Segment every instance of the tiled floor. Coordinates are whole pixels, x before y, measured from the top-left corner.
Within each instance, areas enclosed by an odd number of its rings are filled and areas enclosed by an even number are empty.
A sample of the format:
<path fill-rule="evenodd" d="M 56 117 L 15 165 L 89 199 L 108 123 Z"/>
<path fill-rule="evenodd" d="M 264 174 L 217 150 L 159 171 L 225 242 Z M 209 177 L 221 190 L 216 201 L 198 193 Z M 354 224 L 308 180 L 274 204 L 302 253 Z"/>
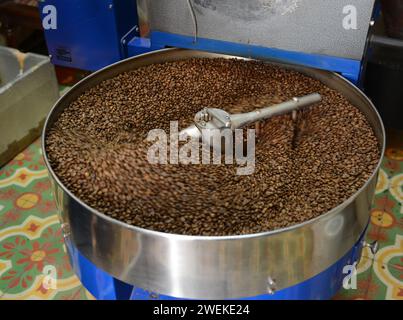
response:
<path fill-rule="evenodd" d="M 42 158 L 39 142 L 38 140 L 7 165 L 0 170 L 0 299 L 92 299 L 92 297 L 82 286 L 71 270 L 66 256 L 59 224 L 50 191 L 50 184 Z M 368 241 L 379 240 L 380 250 L 375 256 L 365 249 L 358 270 L 357 290 L 342 290 L 335 299 L 403 299 L 403 149 L 392 148 L 387 151 L 384 159 L 373 207 L 370 227 L 367 235 Z M 56 282 L 47 280 L 57 278 Z"/>
<path fill-rule="evenodd" d="M 71 270 L 65 250 L 56 211 L 50 189 L 50 183 L 42 157 L 39 140 L 37 141 L 0 170 L 0 299 L 84 299 L 91 298 Z M 52 282 L 45 282 L 46 272 L 50 272 L 48 277 L 56 279 L 57 289 L 53 289 Z M 46 270 L 46 266 L 54 266 L 55 269 Z"/>

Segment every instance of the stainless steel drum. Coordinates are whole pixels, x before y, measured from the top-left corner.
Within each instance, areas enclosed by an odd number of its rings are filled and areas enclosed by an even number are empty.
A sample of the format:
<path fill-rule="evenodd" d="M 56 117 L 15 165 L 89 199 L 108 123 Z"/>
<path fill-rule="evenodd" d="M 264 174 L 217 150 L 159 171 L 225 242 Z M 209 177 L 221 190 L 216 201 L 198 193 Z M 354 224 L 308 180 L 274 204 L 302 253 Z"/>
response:
<path fill-rule="evenodd" d="M 47 119 L 42 136 L 42 144 L 45 161 L 49 171 L 65 238 L 68 244 L 74 246 L 81 254 L 98 267 L 114 277 L 132 285 L 175 297 L 198 298 L 225 298 L 248 297 L 264 294 L 276 287 L 277 290 L 294 286 L 321 273 L 339 260 L 356 245 L 366 228 L 380 164 L 362 188 L 342 204 L 317 218 L 291 227 L 264 233 L 236 236 L 185 236 L 152 231 L 129 225 L 109 217 L 88 206 L 75 196 L 61 183 L 49 164 L 44 146 L 46 134 L 61 112 L 83 92 L 104 80 L 111 78 L 125 71 L 156 63 L 200 57 L 213 58 L 235 58 L 232 56 L 179 49 L 166 49 L 128 59 L 105 68 L 82 80 L 57 102 Z M 354 105 L 364 113 L 375 132 L 383 154 L 385 142 L 385 136 L 382 122 L 374 106 L 362 92 L 337 74 L 303 67 L 283 65 L 284 67 L 299 71 L 321 81 L 328 86 L 339 91 Z"/>

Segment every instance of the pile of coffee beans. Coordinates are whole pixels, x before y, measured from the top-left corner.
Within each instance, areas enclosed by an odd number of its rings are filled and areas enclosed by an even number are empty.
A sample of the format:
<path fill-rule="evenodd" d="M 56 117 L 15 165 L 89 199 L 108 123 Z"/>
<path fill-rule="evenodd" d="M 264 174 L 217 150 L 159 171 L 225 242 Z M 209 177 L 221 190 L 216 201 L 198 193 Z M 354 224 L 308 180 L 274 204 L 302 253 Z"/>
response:
<path fill-rule="evenodd" d="M 123 73 L 88 90 L 63 111 L 47 135 L 46 147 L 51 166 L 63 184 L 85 203 L 107 215 L 132 225 L 164 232 L 192 235 L 236 235 L 262 232 L 290 226 L 319 216 L 346 200 L 362 187 L 374 170 L 380 158 L 379 145 L 372 129 L 363 114 L 340 94 L 316 80 L 296 72 L 268 65 L 261 62 L 220 59 L 192 59 L 151 65 Z M 298 113 L 296 118 L 289 114 L 272 118 L 259 125 L 259 134 L 256 144 L 256 166 L 253 175 L 236 176 L 238 165 L 168 164 L 149 164 L 146 153 L 151 143 L 146 140 L 149 130 L 159 128 L 169 132 L 169 123 L 178 119 L 181 129 L 191 124 L 196 112 L 205 107 L 218 107 L 232 113 L 244 112 L 315 92 L 322 94 L 322 101 Z"/>

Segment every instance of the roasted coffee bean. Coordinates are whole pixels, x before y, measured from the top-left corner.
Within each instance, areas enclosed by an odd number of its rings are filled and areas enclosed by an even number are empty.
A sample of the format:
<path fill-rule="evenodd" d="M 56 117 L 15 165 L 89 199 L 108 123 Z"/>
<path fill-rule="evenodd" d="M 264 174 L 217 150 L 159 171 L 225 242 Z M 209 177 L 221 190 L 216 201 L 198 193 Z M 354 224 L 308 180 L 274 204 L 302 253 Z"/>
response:
<path fill-rule="evenodd" d="M 193 235 L 238 235 L 267 231 L 286 227 L 312 219 L 328 211 L 352 196 L 367 180 L 375 169 L 380 157 L 378 142 L 364 115 L 338 92 L 305 75 L 265 64 L 261 62 L 219 59 L 191 59 L 189 60 L 156 64 L 123 73 L 88 90 L 62 112 L 46 137 L 46 147 L 51 166 L 63 184 L 84 202 L 103 213 L 126 223 L 145 228 L 164 232 Z M 256 169 L 250 176 L 236 176 L 237 165 L 163 164 L 153 165 L 145 159 L 150 143 L 145 140 L 149 130 L 159 128 L 168 132 L 170 121 L 178 120 L 181 128 L 191 125 L 195 113 L 204 107 L 219 107 L 232 113 L 248 111 L 314 92 L 320 93 L 323 98 L 321 102 L 298 112 L 295 118 L 290 114 L 272 118 L 259 124 L 259 135 L 256 142 Z"/>

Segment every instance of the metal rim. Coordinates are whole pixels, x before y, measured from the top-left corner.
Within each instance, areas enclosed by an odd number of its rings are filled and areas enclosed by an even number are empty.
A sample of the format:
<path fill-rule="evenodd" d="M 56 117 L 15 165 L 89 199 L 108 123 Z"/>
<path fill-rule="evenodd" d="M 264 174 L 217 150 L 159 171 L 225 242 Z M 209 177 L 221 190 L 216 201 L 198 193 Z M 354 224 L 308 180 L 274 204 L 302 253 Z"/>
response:
<path fill-rule="evenodd" d="M 41 142 L 42 151 L 45 164 L 50 174 L 60 188 L 81 205 L 99 217 L 119 226 L 139 232 L 164 238 L 172 238 L 192 241 L 197 240 L 207 241 L 214 240 L 239 240 L 253 238 L 266 237 L 272 235 L 290 231 L 316 222 L 317 220 L 329 217 L 348 205 L 365 189 L 377 173 L 381 165 L 382 159 L 385 149 L 385 129 L 381 118 L 377 110 L 371 100 L 356 86 L 338 74 L 334 73 L 332 74 L 351 86 L 372 108 L 381 127 L 382 137 L 382 143 L 380 152 L 381 156 L 377 165 L 368 179 L 354 194 L 337 206 L 327 212 L 307 221 L 284 228 L 263 232 L 244 235 L 214 236 L 190 235 L 186 235 L 170 233 L 152 230 L 127 224 L 119 220 L 113 218 L 91 207 L 76 196 L 61 182 L 53 170 L 48 160 L 46 149 L 46 135 L 48 124 L 53 113 L 69 92 L 59 98 L 48 114 L 45 121 L 42 133 Z M 70 89 L 71 90 L 78 87 L 90 79 L 117 65 L 125 63 L 129 60 L 162 52 L 173 51 L 193 51 L 188 49 L 168 48 L 146 53 L 120 61 L 105 67 L 95 72 L 81 80 Z M 227 57 L 243 59 L 244 60 L 255 60 L 237 56 L 223 55 Z M 272 63 L 275 64 L 287 66 L 287 64 Z"/>

